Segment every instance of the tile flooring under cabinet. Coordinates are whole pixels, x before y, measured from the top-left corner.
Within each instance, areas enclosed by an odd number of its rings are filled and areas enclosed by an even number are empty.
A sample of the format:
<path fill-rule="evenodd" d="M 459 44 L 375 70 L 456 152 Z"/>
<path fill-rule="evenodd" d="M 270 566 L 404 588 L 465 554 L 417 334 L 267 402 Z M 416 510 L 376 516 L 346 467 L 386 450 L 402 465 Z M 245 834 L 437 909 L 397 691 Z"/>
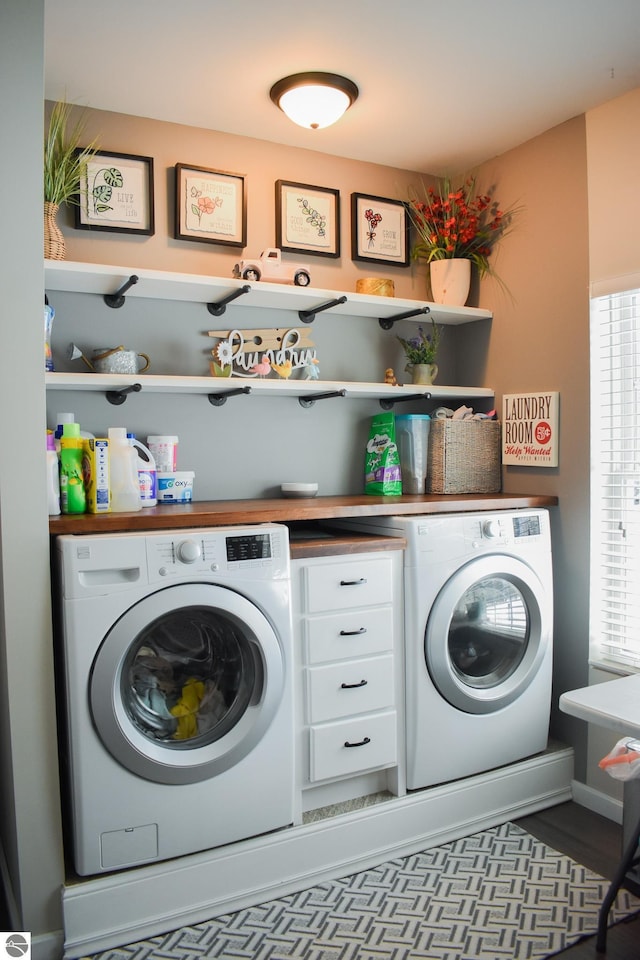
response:
<path fill-rule="evenodd" d="M 394 795 L 386 790 L 381 792 L 376 793 L 346 801 L 313 809 L 303 814 L 303 824 L 307 824 L 317 822 L 347 813 L 350 813 L 362 809 L 390 800 L 396 799 Z"/>

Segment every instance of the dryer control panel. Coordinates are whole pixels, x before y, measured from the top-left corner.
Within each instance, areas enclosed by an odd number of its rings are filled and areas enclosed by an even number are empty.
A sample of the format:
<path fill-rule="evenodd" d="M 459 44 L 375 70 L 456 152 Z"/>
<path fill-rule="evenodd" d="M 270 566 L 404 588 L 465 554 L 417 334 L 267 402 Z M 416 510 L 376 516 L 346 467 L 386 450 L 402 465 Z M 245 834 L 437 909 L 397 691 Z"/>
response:
<path fill-rule="evenodd" d="M 539 541 L 543 534 L 543 520 L 546 515 L 540 512 L 518 514 L 506 512 L 502 514 L 494 514 L 486 516 L 478 515 L 470 515 L 466 518 L 465 527 L 465 538 L 472 547 L 487 547 L 493 544 L 508 544 Z"/>
<path fill-rule="evenodd" d="M 405 531 L 408 541 L 405 557 L 405 566 L 423 565 L 439 559 L 442 563 L 459 558 L 506 552 L 514 555 L 531 557 L 550 550 L 549 514 L 543 510 L 522 511 L 503 511 L 409 518 L 403 518 Z"/>

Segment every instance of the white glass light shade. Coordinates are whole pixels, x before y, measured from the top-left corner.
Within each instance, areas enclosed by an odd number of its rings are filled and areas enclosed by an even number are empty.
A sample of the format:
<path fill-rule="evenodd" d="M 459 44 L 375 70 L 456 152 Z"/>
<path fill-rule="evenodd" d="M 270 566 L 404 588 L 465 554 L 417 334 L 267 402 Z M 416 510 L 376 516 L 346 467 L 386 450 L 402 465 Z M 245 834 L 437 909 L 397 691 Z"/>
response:
<path fill-rule="evenodd" d="M 329 126 L 339 119 L 358 96 L 358 89 L 352 81 L 334 74 L 313 73 L 295 75 L 285 78 L 274 85 L 270 91 L 271 98 L 294 123 L 310 129 L 318 129 Z"/>
<path fill-rule="evenodd" d="M 350 101 L 346 94 L 339 90 L 323 86 L 309 85 L 294 88 L 281 96 L 279 104 L 284 113 L 295 123 L 306 128 L 317 129 L 331 125 L 339 119 L 349 107 Z"/>

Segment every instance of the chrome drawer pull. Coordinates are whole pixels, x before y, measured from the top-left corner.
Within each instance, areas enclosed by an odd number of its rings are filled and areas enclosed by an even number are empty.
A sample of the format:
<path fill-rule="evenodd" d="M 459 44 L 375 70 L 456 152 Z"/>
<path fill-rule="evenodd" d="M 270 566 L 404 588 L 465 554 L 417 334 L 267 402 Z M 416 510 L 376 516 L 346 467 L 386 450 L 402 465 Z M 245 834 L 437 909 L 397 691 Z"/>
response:
<path fill-rule="evenodd" d="M 368 680 L 364 679 L 357 683 L 348 684 L 343 682 L 340 687 L 343 689 L 349 689 L 362 687 L 368 684 Z"/>
<path fill-rule="evenodd" d="M 339 634 L 341 636 L 350 636 L 361 635 L 367 632 L 367 628 L 361 627 L 360 629 L 348 631 L 346 630 L 341 630 Z"/>
<path fill-rule="evenodd" d="M 357 580 L 340 580 L 340 586 L 362 585 L 367 583 L 367 578 L 360 578 Z"/>
<path fill-rule="evenodd" d="M 366 745 L 371 742 L 369 737 L 365 737 L 362 741 L 353 743 L 345 740 L 344 745 L 346 748 L 358 747 Z"/>

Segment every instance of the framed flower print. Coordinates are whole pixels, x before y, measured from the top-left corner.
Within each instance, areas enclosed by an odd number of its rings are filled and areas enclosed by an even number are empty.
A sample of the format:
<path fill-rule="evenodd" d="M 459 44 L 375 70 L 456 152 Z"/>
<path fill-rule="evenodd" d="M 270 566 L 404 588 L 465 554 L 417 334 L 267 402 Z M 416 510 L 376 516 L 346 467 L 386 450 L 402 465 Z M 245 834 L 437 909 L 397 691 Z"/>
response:
<path fill-rule="evenodd" d="M 352 259 L 358 261 L 377 262 L 405 267 L 409 265 L 409 220 L 407 208 L 404 202 L 373 196 L 354 193 L 351 196 L 351 217 Z"/>
<path fill-rule="evenodd" d="M 242 174 L 179 163 L 175 167 L 175 239 L 228 245 L 235 247 L 246 246 L 247 221 L 246 177 Z"/>

